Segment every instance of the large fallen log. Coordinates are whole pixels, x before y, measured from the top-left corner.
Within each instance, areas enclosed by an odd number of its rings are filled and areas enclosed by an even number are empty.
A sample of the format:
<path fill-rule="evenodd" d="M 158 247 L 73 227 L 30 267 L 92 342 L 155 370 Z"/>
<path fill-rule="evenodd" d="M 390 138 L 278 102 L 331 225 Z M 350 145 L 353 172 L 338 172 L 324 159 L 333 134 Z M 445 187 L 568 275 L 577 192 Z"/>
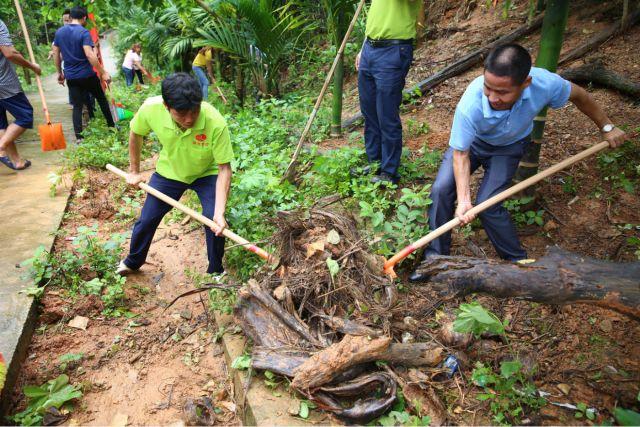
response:
<path fill-rule="evenodd" d="M 411 96 L 417 92 L 423 93 L 435 87 L 441 83 L 468 70 L 483 60 L 488 52 L 496 46 L 512 42 L 537 30 L 542 24 L 544 15 L 542 14 L 529 23 L 519 27 L 513 31 L 475 50 L 464 56 L 452 64 L 444 68 L 435 74 L 421 81 L 412 87 L 404 90 L 403 93 Z M 362 119 L 362 113 L 358 112 L 354 116 L 343 121 L 342 127 L 347 128 L 357 125 Z"/>
<path fill-rule="evenodd" d="M 597 33 L 583 44 L 571 50 L 561 57 L 557 66 L 561 66 L 580 58 L 590 51 L 595 49 L 611 38 L 627 30 L 632 26 L 640 22 L 640 10 L 638 10 L 629 15 L 627 23 L 623 29 L 622 20 L 618 21 L 601 31 Z"/>
<path fill-rule="evenodd" d="M 583 82 L 595 84 L 595 85 L 616 90 L 624 94 L 634 97 L 640 97 L 640 83 L 632 81 L 624 76 L 604 67 L 601 61 L 595 61 L 583 65 L 579 67 L 573 68 L 563 71 L 560 75 L 564 78 L 574 82 Z"/>
<path fill-rule="evenodd" d="M 640 262 L 618 263 L 603 261 L 577 255 L 554 247 L 543 257 L 529 264 L 511 263 L 496 260 L 461 257 L 439 256 L 431 257 L 421 263 L 417 271 L 429 276 L 429 284 L 445 294 L 460 296 L 472 293 L 484 293 L 501 298 L 518 298 L 553 305 L 580 303 L 587 303 L 616 311 L 640 321 Z"/>
<path fill-rule="evenodd" d="M 296 373 L 290 386 L 304 394 L 330 382 L 337 374 L 359 364 L 380 360 L 382 354 L 390 345 L 392 339 L 385 337 L 372 339 L 368 337 L 347 335 L 340 341 L 315 354 L 296 369 Z"/>
<path fill-rule="evenodd" d="M 438 365 L 444 358 L 444 348 L 434 342 L 426 343 L 392 343 L 385 349 L 375 355 L 376 360 L 385 361 L 392 365 L 399 365 L 407 367 L 434 366 Z M 272 348 L 257 346 L 252 350 L 252 368 L 259 370 L 266 370 L 293 378 L 296 374 L 297 369 L 309 359 L 313 353 L 309 351 L 290 347 L 280 347 Z M 336 376 L 330 380 L 336 382 Z M 361 363 L 355 366 L 365 366 Z M 347 375 L 352 378 L 355 376 Z"/>

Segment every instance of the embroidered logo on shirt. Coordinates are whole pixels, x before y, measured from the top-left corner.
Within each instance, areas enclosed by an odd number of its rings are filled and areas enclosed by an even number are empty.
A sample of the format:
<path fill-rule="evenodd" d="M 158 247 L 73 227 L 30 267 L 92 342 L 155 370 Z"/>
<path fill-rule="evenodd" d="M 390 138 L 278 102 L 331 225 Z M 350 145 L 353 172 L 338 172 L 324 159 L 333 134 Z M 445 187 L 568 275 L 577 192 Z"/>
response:
<path fill-rule="evenodd" d="M 200 146 L 207 146 L 207 141 L 206 143 L 207 136 L 204 134 L 197 134 L 195 137 L 195 141 L 193 141 L 193 144 Z"/>

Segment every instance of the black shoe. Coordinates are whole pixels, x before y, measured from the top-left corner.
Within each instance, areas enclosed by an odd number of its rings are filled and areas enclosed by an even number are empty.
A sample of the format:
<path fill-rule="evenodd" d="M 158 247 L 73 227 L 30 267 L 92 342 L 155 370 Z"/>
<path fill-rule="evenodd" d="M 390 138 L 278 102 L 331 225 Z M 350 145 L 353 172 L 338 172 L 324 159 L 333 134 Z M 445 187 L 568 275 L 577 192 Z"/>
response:
<path fill-rule="evenodd" d="M 425 282 L 429 280 L 431 276 L 428 274 L 419 272 L 416 268 L 410 275 L 408 278 L 409 282 L 416 283 Z M 423 258 L 422 260 L 424 261 L 433 256 L 439 254 L 437 254 L 433 252 L 426 252 L 423 254 Z"/>
<path fill-rule="evenodd" d="M 382 187 L 383 186 L 386 186 L 392 184 L 397 184 L 399 180 L 395 177 L 388 174 L 384 172 L 383 172 L 379 174 L 378 174 L 371 178 L 371 183 L 380 183 Z"/>
<path fill-rule="evenodd" d="M 358 177 L 370 175 L 372 172 L 372 165 L 368 165 L 362 168 L 358 167 L 354 167 L 350 169 L 350 175 L 353 177 Z"/>

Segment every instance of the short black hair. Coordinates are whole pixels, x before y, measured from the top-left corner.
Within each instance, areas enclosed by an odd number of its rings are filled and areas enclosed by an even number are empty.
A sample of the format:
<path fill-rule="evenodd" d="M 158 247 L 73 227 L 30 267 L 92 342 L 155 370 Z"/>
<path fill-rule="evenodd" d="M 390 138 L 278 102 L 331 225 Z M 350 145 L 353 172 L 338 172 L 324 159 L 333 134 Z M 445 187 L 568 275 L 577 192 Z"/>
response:
<path fill-rule="evenodd" d="M 83 7 L 79 6 L 75 6 L 70 9 L 70 15 L 72 19 L 82 19 L 87 17 L 88 16 L 87 9 Z"/>
<path fill-rule="evenodd" d="M 484 69 L 492 74 L 501 77 L 509 76 L 515 85 L 521 85 L 526 79 L 530 72 L 532 64 L 531 56 L 525 48 L 518 44 L 513 43 L 498 46 L 490 51 L 484 63 Z"/>
<path fill-rule="evenodd" d="M 70 15 L 70 10 L 71 9 L 67 8 L 65 10 L 64 8 L 63 15 Z"/>
<path fill-rule="evenodd" d="M 203 99 L 202 92 L 200 85 L 196 79 L 188 73 L 178 72 L 170 75 L 164 79 L 161 85 L 162 98 L 168 107 L 173 109 L 182 111 L 189 110 L 193 111 L 199 108 Z"/>

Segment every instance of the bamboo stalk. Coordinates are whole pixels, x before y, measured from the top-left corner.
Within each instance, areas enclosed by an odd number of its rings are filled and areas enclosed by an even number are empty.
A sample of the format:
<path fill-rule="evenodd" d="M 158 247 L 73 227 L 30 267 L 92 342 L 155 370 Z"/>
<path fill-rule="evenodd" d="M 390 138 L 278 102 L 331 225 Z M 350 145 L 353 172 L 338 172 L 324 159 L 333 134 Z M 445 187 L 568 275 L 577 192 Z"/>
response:
<path fill-rule="evenodd" d="M 330 70 L 325 79 L 323 86 L 317 99 L 311 114 L 299 139 L 291 160 L 281 181 L 290 180 L 293 175 L 296 168 L 298 158 L 304 142 L 317 115 L 324 96 L 331 81 L 334 72 L 342 56 L 349 38 L 359 15 L 365 3 L 365 0 L 361 0 L 356 10 L 353 18 L 346 32 Z"/>

